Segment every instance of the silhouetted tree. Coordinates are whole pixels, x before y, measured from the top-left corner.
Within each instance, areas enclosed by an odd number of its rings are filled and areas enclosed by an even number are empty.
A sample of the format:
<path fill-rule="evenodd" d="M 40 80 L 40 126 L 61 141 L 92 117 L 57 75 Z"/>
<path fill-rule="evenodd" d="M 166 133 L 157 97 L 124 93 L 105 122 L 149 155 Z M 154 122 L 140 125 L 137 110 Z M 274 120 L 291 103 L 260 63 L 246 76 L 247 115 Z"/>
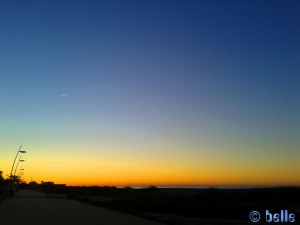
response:
<path fill-rule="evenodd" d="M 0 200 L 3 199 L 4 199 L 5 195 L 5 187 L 6 187 L 8 182 L 3 178 L 3 174 L 1 170 L 0 173 Z"/>
<path fill-rule="evenodd" d="M 4 181 L 3 174 L 3 173 L 4 172 L 0 171 L 0 182 Z"/>
<path fill-rule="evenodd" d="M 12 183 L 17 184 L 23 183 L 22 182 L 22 180 L 20 176 L 15 175 L 12 175 L 8 177 L 12 180 Z"/>

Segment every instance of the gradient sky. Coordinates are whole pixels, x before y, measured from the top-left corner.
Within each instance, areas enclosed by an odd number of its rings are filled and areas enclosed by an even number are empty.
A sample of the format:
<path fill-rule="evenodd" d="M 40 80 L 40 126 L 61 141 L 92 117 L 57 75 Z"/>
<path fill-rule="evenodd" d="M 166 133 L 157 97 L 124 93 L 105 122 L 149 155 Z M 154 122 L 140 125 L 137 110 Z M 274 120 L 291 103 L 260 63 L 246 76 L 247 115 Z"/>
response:
<path fill-rule="evenodd" d="M 20 145 L 27 151 L 23 165 L 25 181 L 51 181 L 73 185 L 300 185 L 300 47 L 300 1 L 288 0 L 276 1 L 181 1 L 177 0 L 107 1 L 39 1 L 6 1 L 0 0 L 0 168 L 5 176 L 9 173 L 14 157 Z"/>

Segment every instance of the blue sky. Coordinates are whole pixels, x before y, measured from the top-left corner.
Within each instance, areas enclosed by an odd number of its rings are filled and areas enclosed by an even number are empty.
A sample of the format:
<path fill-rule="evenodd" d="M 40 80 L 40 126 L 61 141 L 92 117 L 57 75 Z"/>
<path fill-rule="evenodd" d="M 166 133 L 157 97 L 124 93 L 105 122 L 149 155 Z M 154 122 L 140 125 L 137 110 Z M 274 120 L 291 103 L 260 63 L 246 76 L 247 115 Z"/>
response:
<path fill-rule="evenodd" d="M 294 160 L 299 158 L 300 92 L 299 63 L 299 3 L 295 1 L 25 1 L 0 1 L 0 96 L 1 148 L 4 171 L 8 170 L 15 152 L 20 144 L 24 144 L 32 156 L 60 161 L 62 165 L 67 162 L 59 158 L 59 154 L 80 158 L 83 154 L 95 158 L 105 155 L 112 158 L 121 155 L 128 156 L 133 164 L 148 158 L 170 165 L 170 173 L 180 164 L 193 165 L 193 172 L 203 161 L 223 157 L 233 163 L 244 162 L 249 168 L 266 156 L 265 162 L 275 171 L 282 169 L 278 165 L 281 157 L 286 165 L 295 166 L 286 172 L 300 171 L 299 165 L 294 164 Z M 39 166 L 33 159 L 27 163 L 30 176 L 40 180 L 42 175 L 35 175 L 35 168 Z M 46 179 L 57 179 L 45 168 Z M 228 168 L 229 177 L 236 177 L 234 169 Z M 215 159 L 216 166 L 207 170 L 213 171 L 215 167 L 222 167 L 222 163 Z M 201 185 L 201 171 L 195 179 Z M 268 173 L 258 166 L 262 177 Z M 300 184 L 300 180 L 290 180 L 285 182 Z M 183 173 L 188 173 L 192 169 L 188 167 Z M 279 177 L 274 183 L 281 183 Z M 245 175 L 250 172 L 244 168 Z"/>

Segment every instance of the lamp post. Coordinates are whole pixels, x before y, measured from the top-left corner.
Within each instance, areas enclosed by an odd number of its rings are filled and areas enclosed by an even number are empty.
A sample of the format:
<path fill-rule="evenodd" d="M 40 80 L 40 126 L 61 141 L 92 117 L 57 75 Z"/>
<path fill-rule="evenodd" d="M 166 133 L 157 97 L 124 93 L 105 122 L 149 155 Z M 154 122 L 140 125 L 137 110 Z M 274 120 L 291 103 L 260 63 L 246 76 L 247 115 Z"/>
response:
<path fill-rule="evenodd" d="M 19 162 L 23 162 L 26 161 L 21 159 L 22 157 L 22 155 L 20 156 L 14 171 L 14 175 L 13 176 L 17 175 L 16 174 L 17 169 L 19 164 Z"/>
<path fill-rule="evenodd" d="M 13 163 L 10 174 L 9 179 L 9 184 L 7 194 L 7 198 L 11 197 L 10 196 L 10 191 L 12 179 L 12 174 L 16 160 L 20 152 L 21 153 L 26 153 L 26 151 L 21 150 L 22 146 L 22 144 L 18 150 Z"/>
<path fill-rule="evenodd" d="M 25 169 L 23 169 L 22 165 L 21 168 L 19 170 L 18 176 L 22 175 L 24 174 L 22 174 Z"/>
<path fill-rule="evenodd" d="M 22 176 L 23 174 L 24 169 L 21 167 L 18 173 L 18 176 Z"/>

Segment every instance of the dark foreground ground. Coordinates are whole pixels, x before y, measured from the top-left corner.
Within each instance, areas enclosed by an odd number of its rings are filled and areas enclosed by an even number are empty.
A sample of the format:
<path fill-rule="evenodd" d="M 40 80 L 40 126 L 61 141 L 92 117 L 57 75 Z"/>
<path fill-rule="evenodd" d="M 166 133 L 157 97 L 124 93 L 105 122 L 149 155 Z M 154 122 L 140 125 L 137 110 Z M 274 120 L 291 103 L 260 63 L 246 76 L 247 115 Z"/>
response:
<path fill-rule="evenodd" d="M 50 186 L 42 188 L 49 198 L 66 198 L 76 200 L 105 208 L 162 222 L 166 224 L 175 225 L 238 225 L 254 224 L 250 220 L 249 216 L 252 211 L 258 211 L 261 215 L 261 220 L 255 224 L 271 224 L 266 222 L 266 214 L 266 210 L 273 215 L 277 212 L 280 216 L 281 210 L 286 210 L 283 215 L 295 213 L 295 220 L 294 224 L 298 224 L 300 220 L 300 188 L 291 187 L 273 188 L 230 189 L 218 189 L 210 188 L 206 189 L 176 188 L 159 188 L 153 187 L 138 189 L 131 188 L 101 187 L 68 187 Z M 279 218 L 281 220 L 285 221 L 286 218 Z M 278 224 L 273 221 L 272 223 Z"/>
<path fill-rule="evenodd" d="M 14 196 L 7 200 L 0 201 L 0 224 L 3 225 L 119 225 L 163 225 L 163 224 L 123 213 L 110 210 L 88 204 L 84 204 L 80 202 L 68 199 L 52 198 L 47 198 L 44 193 L 30 190 L 19 190 Z"/>

